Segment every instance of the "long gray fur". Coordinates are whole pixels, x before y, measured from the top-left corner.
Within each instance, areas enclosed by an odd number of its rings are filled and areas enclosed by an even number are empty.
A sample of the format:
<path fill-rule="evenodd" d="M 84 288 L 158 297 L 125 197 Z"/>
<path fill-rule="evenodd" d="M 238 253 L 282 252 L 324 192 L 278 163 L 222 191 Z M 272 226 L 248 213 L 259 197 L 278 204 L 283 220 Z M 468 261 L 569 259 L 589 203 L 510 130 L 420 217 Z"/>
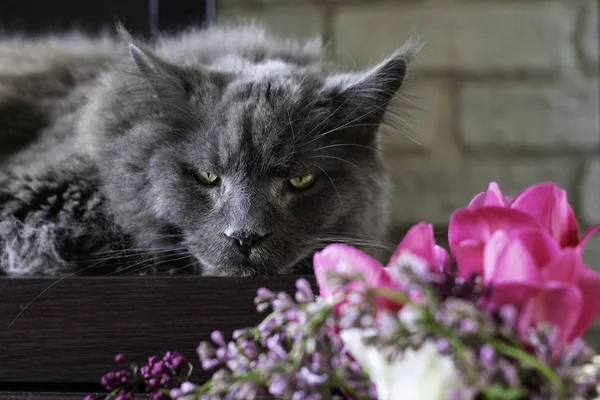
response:
<path fill-rule="evenodd" d="M 411 41 L 378 65 L 364 71 L 339 71 L 323 61 L 324 51 L 319 41 L 302 42 L 278 38 L 257 25 L 189 31 L 139 44 L 121 28 L 121 39 L 75 36 L 22 40 L 0 40 L 0 272 L 11 276 L 122 273 L 187 273 L 222 276 L 289 273 L 309 268 L 312 254 L 329 242 L 347 242 L 372 253 L 387 231 L 387 175 L 377 150 L 378 130 L 390 102 L 405 80 L 407 64 L 419 48 Z M 304 191 L 289 186 L 289 178 L 314 173 L 315 184 Z M 231 237 L 241 233 L 263 238 L 255 246 L 245 250 Z M 220 175 L 220 185 L 206 186 L 196 180 L 200 170 Z"/>

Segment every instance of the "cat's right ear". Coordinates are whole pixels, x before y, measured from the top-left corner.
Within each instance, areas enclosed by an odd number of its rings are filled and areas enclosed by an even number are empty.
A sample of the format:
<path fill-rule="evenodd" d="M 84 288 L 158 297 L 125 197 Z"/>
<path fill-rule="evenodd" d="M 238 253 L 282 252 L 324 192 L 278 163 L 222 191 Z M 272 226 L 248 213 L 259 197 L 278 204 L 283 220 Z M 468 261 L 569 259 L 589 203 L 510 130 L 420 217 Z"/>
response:
<path fill-rule="evenodd" d="M 374 125 L 380 124 L 389 104 L 405 81 L 408 65 L 422 46 L 418 39 L 413 39 L 408 41 L 400 48 L 390 56 L 374 67 L 361 71 L 340 74 L 328 77 L 325 82 L 324 94 L 338 104 L 340 111 L 351 113 L 354 121 L 367 122 Z"/>

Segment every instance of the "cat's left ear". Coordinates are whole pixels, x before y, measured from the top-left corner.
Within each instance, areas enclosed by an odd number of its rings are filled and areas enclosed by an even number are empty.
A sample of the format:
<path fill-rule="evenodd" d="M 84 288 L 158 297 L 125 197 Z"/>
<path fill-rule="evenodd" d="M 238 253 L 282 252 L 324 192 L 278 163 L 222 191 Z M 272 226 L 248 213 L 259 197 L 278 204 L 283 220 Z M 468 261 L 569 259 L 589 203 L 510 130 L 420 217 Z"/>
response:
<path fill-rule="evenodd" d="M 377 65 L 369 69 L 357 72 L 340 74 L 328 77 L 325 82 L 325 95 L 336 100 L 334 104 L 338 104 L 345 112 L 350 113 L 355 120 L 373 124 L 380 124 L 390 104 L 405 80 L 409 63 L 420 49 L 422 45 L 417 41 L 412 40 L 407 42 L 393 54 Z"/>

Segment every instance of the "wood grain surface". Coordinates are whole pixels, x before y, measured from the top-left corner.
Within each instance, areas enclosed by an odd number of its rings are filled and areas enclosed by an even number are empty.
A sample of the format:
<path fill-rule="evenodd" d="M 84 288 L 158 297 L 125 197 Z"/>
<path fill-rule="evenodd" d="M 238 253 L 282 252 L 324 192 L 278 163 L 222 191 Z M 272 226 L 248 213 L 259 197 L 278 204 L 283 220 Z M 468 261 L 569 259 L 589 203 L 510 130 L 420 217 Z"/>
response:
<path fill-rule="evenodd" d="M 178 350 L 195 365 L 194 379 L 203 381 L 196 354 L 196 348 L 200 341 L 209 339 L 210 333 L 218 329 L 229 335 L 233 330 L 257 324 L 264 316 L 256 312 L 253 302 L 257 287 L 265 286 L 274 291 L 294 292 L 296 276 L 245 279 L 183 277 L 173 278 L 141 277 L 71 278 L 60 281 L 44 278 L 0 278 L 0 383 L 1 399 L 28 399 L 26 391 L 35 392 L 48 391 L 57 392 L 94 390 L 103 374 L 114 368 L 112 357 L 121 352 L 131 362 L 142 363 L 153 354 L 169 350 Z M 8 391 L 20 393 L 19 397 L 9 397 Z"/>

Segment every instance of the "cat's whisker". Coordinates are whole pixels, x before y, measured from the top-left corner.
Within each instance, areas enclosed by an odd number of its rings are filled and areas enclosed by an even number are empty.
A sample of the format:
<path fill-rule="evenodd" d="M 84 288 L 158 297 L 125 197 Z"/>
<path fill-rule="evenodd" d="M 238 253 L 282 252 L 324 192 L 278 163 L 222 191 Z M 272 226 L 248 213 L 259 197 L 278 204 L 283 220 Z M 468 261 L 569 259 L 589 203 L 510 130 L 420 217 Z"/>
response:
<path fill-rule="evenodd" d="M 192 256 L 188 254 L 183 255 L 179 254 L 180 255 L 171 255 L 172 259 L 167 256 L 159 257 L 149 260 L 143 260 L 137 263 L 131 265 L 114 273 L 110 276 L 121 276 L 132 275 L 146 269 L 155 267 L 158 261 L 162 265 L 186 259 Z M 143 267 L 133 268 L 139 265 Z M 148 265 L 141 265 L 145 263 L 148 263 Z M 191 265 L 197 263 L 194 261 Z"/>
<path fill-rule="evenodd" d="M 306 143 L 305 145 L 308 145 L 332 133 L 339 131 L 339 130 L 350 129 L 354 127 L 365 126 L 372 126 L 380 128 L 381 124 L 359 124 L 351 125 L 356 122 L 361 120 L 369 116 L 369 115 L 382 109 L 386 109 L 389 105 L 394 99 L 394 95 L 390 99 L 382 104 L 375 107 L 361 115 L 348 122 L 344 120 L 337 126 L 328 131 L 320 134 Z M 421 144 L 416 140 L 399 130 L 399 133 L 417 144 Z M 361 105 L 357 105 L 357 107 L 350 113 L 347 115 L 349 116 L 353 115 L 360 106 Z M 330 114 L 333 115 L 337 110 Z M 390 110 L 387 111 L 390 113 Z"/>
<path fill-rule="evenodd" d="M 311 165 L 316 167 L 322 171 L 327 177 L 331 183 L 333 187 L 336 192 L 338 199 L 341 205 L 343 203 L 342 200 L 341 196 L 334 182 L 330 176 L 323 168 L 318 165 L 314 164 L 311 164 Z"/>
<path fill-rule="evenodd" d="M 29 302 L 25 305 L 15 317 L 8 325 L 7 328 L 10 329 L 14 324 L 23 314 L 27 309 L 53 287 L 60 283 L 69 278 L 77 275 L 86 270 L 94 268 L 101 264 L 103 261 L 94 264 L 77 270 L 58 279 L 52 283 L 45 288 Z"/>
<path fill-rule="evenodd" d="M 368 177 L 374 181 L 377 185 L 381 187 L 381 189 L 385 191 L 387 195 L 391 197 L 391 194 L 387 188 L 376 179 L 364 170 L 363 168 L 352 162 L 339 157 L 332 156 L 318 155 L 316 156 L 311 156 L 311 158 L 322 158 L 333 159 L 347 163 L 355 167 L 361 171 Z"/>
<path fill-rule="evenodd" d="M 296 141 L 296 134 L 295 134 L 291 118 L 289 112 L 289 110 L 286 111 L 289 122 L 289 127 L 292 134 L 292 153 L 295 153 Z"/>
<path fill-rule="evenodd" d="M 393 248 L 396 245 L 388 243 L 375 240 L 364 239 L 345 236 L 320 236 L 312 241 L 316 241 L 329 242 L 338 241 L 351 242 L 359 244 L 369 244 L 377 246 Z"/>
<path fill-rule="evenodd" d="M 395 249 L 396 245 L 387 244 L 379 241 L 373 240 L 360 239 L 349 237 L 340 236 L 336 237 L 335 236 L 327 237 L 320 236 L 312 240 L 313 243 L 326 244 L 340 243 L 345 244 L 349 244 L 359 246 L 366 246 L 374 248 L 378 248 L 387 250 L 391 250 Z"/>
<path fill-rule="evenodd" d="M 339 143 L 335 144 L 324 146 L 311 150 L 311 152 L 315 152 L 325 150 L 330 148 L 345 147 L 354 147 L 361 148 L 369 150 L 376 152 L 384 153 L 385 152 L 381 149 L 364 145 L 349 143 Z"/>
<path fill-rule="evenodd" d="M 188 248 L 174 248 L 154 249 L 150 249 L 142 251 L 138 251 L 127 254 L 122 253 L 127 253 L 126 251 L 113 253 L 103 254 L 96 254 L 88 256 L 78 257 L 77 258 L 78 261 L 87 261 L 98 260 L 101 262 L 105 262 L 146 256 L 150 256 L 158 254 L 169 253 L 176 251 L 186 251 Z M 112 256 L 109 254 L 113 254 Z"/>
<path fill-rule="evenodd" d="M 126 270 L 129 270 L 134 267 L 141 264 L 146 263 L 154 265 L 158 262 L 162 263 L 175 261 L 180 259 L 184 259 L 191 256 L 191 255 L 188 251 L 174 253 L 168 252 L 164 254 L 149 253 L 148 256 L 134 263 L 129 265 L 122 269 L 116 271 L 112 274 L 119 274 Z"/>
<path fill-rule="evenodd" d="M 395 243 L 380 239 L 375 239 L 370 235 L 366 234 L 362 234 L 358 232 L 343 232 L 328 232 L 324 234 L 318 235 L 318 237 L 323 238 L 339 237 L 356 239 L 359 240 L 369 240 L 385 244 L 394 245 Z"/>
<path fill-rule="evenodd" d="M 319 123 L 308 132 L 306 135 L 310 137 L 315 131 L 322 126 L 331 118 L 336 115 L 338 111 L 342 109 L 342 107 L 346 105 L 350 98 L 346 98 L 338 107 Z M 313 142 L 315 140 L 312 140 L 305 144 L 306 145 L 307 145 Z M 316 100 L 315 101 L 315 105 L 318 103 L 318 99 Z"/>
<path fill-rule="evenodd" d="M 164 251 L 180 249 L 184 249 L 187 247 L 181 246 L 172 246 L 174 247 L 166 246 L 160 247 L 144 247 L 134 248 L 128 247 L 120 249 L 116 249 L 108 250 L 100 252 L 95 252 L 89 256 L 95 256 L 108 254 L 123 253 L 139 253 L 160 251 Z"/>

